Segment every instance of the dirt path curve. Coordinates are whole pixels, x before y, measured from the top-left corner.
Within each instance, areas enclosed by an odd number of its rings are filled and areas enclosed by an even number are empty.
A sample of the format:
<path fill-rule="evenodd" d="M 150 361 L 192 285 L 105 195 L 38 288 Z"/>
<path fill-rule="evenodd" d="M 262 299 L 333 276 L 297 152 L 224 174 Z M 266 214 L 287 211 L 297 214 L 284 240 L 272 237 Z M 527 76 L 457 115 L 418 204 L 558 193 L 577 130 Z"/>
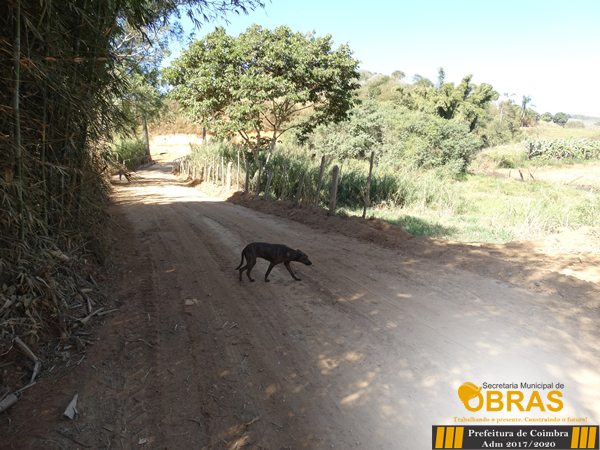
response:
<path fill-rule="evenodd" d="M 32 403 L 35 396 L 22 400 L 35 424 L 14 422 L 8 443 L 14 448 L 42 448 L 261 449 L 429 449 L 432 424 L 454 424 L 454 417 L 583 417 L 591 424 L 600 423 L 600 344 L 596 311 L 582 306 L 582 300 L 523 289 L 501 280 L 405 251 L 387 249 L 338 234 L 328 234 L 296 222 L 247 209 L 205 195 L 177 181 L 164 162 L 141 171 L 132 183 L 115 186 L 113 214 L 119 226 L 120 272 L 114 296 L 120 307 L 97 332 L 99 340 L 75 374 L 56 376 L 39 388 L 46 404 Z M 562 412 L 469 413 L 457 397 L 458 387 L 465 383 L 564 383 Z M 302 281 L 293 281 L 283 266 L 275 267 L 267 284 L 262 280 L 268 264 L 260 259 L 253 273 L 257 282 L 239 281 L 235 271 L 243 245 L 253 241 L 279 242 L 305 251 L 314 265 L 291 264 Z M 75 391 L 79 394 L 79 418 L 72 422 L 57 419 Z"/>

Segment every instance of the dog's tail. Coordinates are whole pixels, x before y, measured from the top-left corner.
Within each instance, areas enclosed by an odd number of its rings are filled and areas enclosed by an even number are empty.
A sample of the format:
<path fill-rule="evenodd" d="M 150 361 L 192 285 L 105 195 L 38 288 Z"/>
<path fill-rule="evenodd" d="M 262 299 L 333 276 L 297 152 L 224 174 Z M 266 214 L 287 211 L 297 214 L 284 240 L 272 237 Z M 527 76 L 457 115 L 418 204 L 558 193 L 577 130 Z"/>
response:
<path fill-rule="evenodd" d="M 244 261 L 244 252 L 242 252 L 241 261 L 238 267 L 237 267 L 233 270 L 238 270 L 242 265 Z"/>

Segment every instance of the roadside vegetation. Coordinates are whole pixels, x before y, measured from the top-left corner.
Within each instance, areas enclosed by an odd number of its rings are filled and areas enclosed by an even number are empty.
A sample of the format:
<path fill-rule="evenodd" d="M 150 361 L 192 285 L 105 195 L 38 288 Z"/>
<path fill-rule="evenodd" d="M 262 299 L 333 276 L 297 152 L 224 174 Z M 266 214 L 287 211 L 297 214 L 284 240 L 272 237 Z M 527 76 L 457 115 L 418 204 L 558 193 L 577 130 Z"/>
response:
<path fill-rule="evenodd" d="M 264 6 L 260 0 L 220 1 L 175 0 L 166 2 L 153 0 L 83 1 L 16 0 L 0 3 L 0 153 L 0 355 L 12 354 L 13 338 L 18 335 L 30 346 L 41 343 L 53 354 L 58 336 L 65 345 L 75 346 L 74 331 L 94 317 L 81 318 L 102 302 L 102 293 L 96 281 L 112 250 L 111 224 L 107 211 L 110 189 L 109 179 L 115 158 L 114 149 L 123 160 L 148 152 L 148 124 L 160 115 L 164 94 L 160 89 L 159 63 L 168 52 L 168 41 L 182 37 L 176 18 L 185 12 L 198 23 L 233 13 L 241 13 Z M 5 395 L 11 390 L 0 383 L 0 391 Z M 20 370 L 18 378 L 24 380 L 27 371 Z"/>
<path fill-rule="evenodd" d="M 293 199 L 301 171 L 306 171 L 301 201 L 314 203 L 321 158 L 326 157 L 326 168 L 318 201 L 323 208 L 328 206 L 332 167 L 338 164 L 340 171 L 337 194 L 338 214 L 361 216 L 366 190 L 370 154 L 374 152 L 375 164 L 370 190 L 370 215 L 401 226 L 414 235 L 426 235 L 455 241 L 505 243 L 517 239 L 533 239 L 546 235 L 561 227 L 599 226 L 600 201 L 597 193 L 533 181 L 522 183 L 501 178 L 496 172 L 501 168 L 532 170 L 536 166 L 600 161 L 599 130 L 585 128 L 583 121 L 570 119 L 566 113 L 540 115 L 530 107 L 532 99 L 525 95 L 518 104 L 512 96 L 500 96 L 488 83 L 475 84 L 470 74 L 457 84 L 446 81 L 444 71 L 440 67 L 436 83 L 416 74 L 409 84 L 400 70 L 386 76 L 359 70 L 358 88 L 352 105 L 341 119 L 312 123 L 309 129 L 294 125 L 302 122 L 290 121 L 290 126 L 277 135 L 277 142 L 267 139 L 260 145 L 260 136 L 269 134 L 269 124 L 273 122 L 270 110 L 261 110 L 253 124 L 254 132 L 250 150 L 245 136 L 236 147 L 232 122 L 219 115 L 219 109 L 204 109 L 212 115 L 210 121 L 200 122 L 208 126 L 219 120 L 225 121 L 212 144 L 196 146 L 188 159 L 199 168 L 207 161 L 231 161 L 236 168 L 238 151 L 248 162 L 251 186 L 255 186 L 261 163 L 261 186 L 265 187 L 270 166 L 275 168 L 269 196 L 273 199 Z M 189 56 L 178 63 L 179 83 L 185 79 L 185 71 L 201 72 L 209 76 L 212 65 L 210 56 L 194 60 L 194 67 L 188 67 Z M 191 105 L 193 94 L 185 87 L 175 96 Z M 228 108 L 240 108 L 247 115 L 247 104 L 228 98 Z M 283 193 L 283 169 L 285 165 L 287 182 Z M 188 117 L 199 110 L 190 106 L 187 110 Z M 245 173 L 245 163 L 241 162 L 241 171 Z M 203 103 L 208 108 L 216 105 Z"/>

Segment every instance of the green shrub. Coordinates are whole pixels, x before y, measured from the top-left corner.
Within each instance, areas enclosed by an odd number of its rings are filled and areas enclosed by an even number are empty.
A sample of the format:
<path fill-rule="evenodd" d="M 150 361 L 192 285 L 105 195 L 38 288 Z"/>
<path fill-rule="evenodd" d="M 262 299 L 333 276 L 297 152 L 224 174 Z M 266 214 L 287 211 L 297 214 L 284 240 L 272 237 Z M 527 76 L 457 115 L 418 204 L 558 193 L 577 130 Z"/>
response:
<path fill-rule="evenodd" d="M 115 160 L 125 165 L 130 168 L 133 168 L 143 163 L 146 156 L 146 146 L 143 139 L 133 138 L 124 138 L 115 140 L 111 145 L 110 149 Z"/>
<path fill-rule="evenodd" d="M 367 101 L 350 111 L 348 121 L 342 123 L 319 127 L 306 143 L 308 149 L 317 149 L 320 153 L 332 158 L 343 160 L 348 158 L 368 159 L 371 151 L 375 151 L 379 162 L 397 167 L 418 168 L 430 169 L 447 166 L 457 173 L 463 172 L 471 156 L 481 145 L 480 139 L 470 132 L 466 125 L 423 112 L 411 111 L 390 103 L 381 103 L 373 101 Z"/>
<path fill-rule="evenodd" d="M 574 128 L 585 129 L 585 125 L 584 122 L 577 120 L 570 120 L 566 123 L 565 128 Z"/>
<path fill-rule="evenodd" d="M 477 154 L 473 161 L 473 165 L 480 166 L 487 162 L 492 162 L 498 168 L 513 168 L 522 167 L 527 159 L 527 149 L 521 144 L 498 146 L 486 149 Z"/>
<path fill-rule="evenodd" d="M 406 112 L 398 118 L 394 135 L 395 143 L 392 147 L 392 151 L 381 157 L 383 161 L 390 162 L 394 160 L 408 167 L 430 169 L 450 165 L 454 170 L 456 174 L 463 172 L 468 164 L 471 156 L 478 150 L 481 144 L 479 139 L 474 135 L 470 133 L 468 127 L 450 120 L 446 120 L 429 114 L 416 112 Z"/>

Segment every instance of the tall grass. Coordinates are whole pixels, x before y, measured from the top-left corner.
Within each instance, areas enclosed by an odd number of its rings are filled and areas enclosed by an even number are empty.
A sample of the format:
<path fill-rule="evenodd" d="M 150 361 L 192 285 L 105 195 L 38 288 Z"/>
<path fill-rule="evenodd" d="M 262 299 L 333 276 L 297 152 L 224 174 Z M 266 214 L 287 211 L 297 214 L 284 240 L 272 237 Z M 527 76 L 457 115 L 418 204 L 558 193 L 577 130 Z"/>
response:
<path fill-rule="evenodd" d="M 370 190 L 371 205 L 367 214 L 401 226 L 414 235 L 426 235 L 458 241 L 503 243 L 516 239 L 534 239 L 548 234 L 558 227 L 600 226 L 600 196 L 595 192 L 587 192 L 565 186 L 535 182 L 523 183 L 480 175 L 468 174 L 456 179 L 441 170 L 433 171 L 399 169 L 382 165 L 375 165 Z M 277 147 L 269 165 L 261 174 L 261 187 L 263 192 L 270 167 L 274 168 L 270 198 L 279 198 L 281 194 L 284 162 L 287 169 L 287 183 L 283 199 L 290 200 L 294 198 L 300 174 L 303 170 L 307 170 L 301 202 L 314 203 L 321 158 L 319 154 L 296 146 L 283 145 Z M 368 162 L 355 160 L 327 160 L 318 204 L 328 207 L 331 182 L 331 169 L 335 164 L 340 167 L 337 204 L 342 215 L 362 215 L 368 172 Z M 201 165 L 208 160 L 237 162 L 238 147 L 230 144 L 213 143 L 194 147 L 189 160 Z M 250 153 L 246 153 L 249 163 L 252 183 L 249 192 L 253 192 L 258 175 L 257 166 Z M 262 154 L 260 160 L 265 163 Z"/>
<path fill-rule="evenodd" d="M 146 147 L 145 143 L 142 139 L 134 138 L 119 138 L 109 147 L 115 161 L 123 164 L 129 168 L 133 168 L 144 162 L 144 158 L 146 157 Z"/>
<path fill-rule="evenodd" d="M 515 239 L 520 240 L 536 239 L 549 234 L 558 227 L 600 226 L 600 195 L 593 191 L 584 191 L 561 185 L 535 182 L 525 183 L 479 175 L 469 174 L 459 181 L 453 183 L 453 199 L 459 204 L 459 208 L 443 208 L 438 205 L 407 205 L 401 208 L 393 208 L 380 204 L 368 210 L 368 214 L 401 226 L 413 235 L 425 235 L 462 242 L 479 242 L 504 243 Z M 360 215 L 362 210 L 357 208 L 345 210 L 348 215 Z"/>
<path fill-rule="evenodd" d="M 456 195 L 457 186 L 450 181 L 451 177 L 442 170 L 433 170 L 395 169 L 391 167 L 377 166 L 374 171 L 371 182 L 370 193 L 370 203 L 387 205 L 389 207 L 403 207 L 407 206 L 424 208 L 433 207 L 454 212 L 459 211 L 462 206 L 461 196 Z M 317 193 L 318 178 L 320 170 L 321 156 L 304 148 L 290 144 L 277 147 L 267 167 L 261 171 L 261 192 L 264 192 L 270 168 L 275 169 L 271 184 L 271 196 L 289 200 L 294 199 L 302 171 L 306 171 L 301 197 L 301 201 L 313 203 Z M 369 166 L 368 162 L 349 159 L 343 161 L 327 158 L 318 203 L 325 208 L 329 204 L 332 179 L 332 167 L 337 164 L 340 168 L 337 192 L 337 204 L 341 207 L 357 208 L 364 204 Z M 258 177 L 258 165 L 250 153 L 244 152 L 242 147 L 226 143 L 209 143 L 202 145 L 192 146 L 192 152 L 187 159 L 198 168 L 202 168 L 207 161 L 221 163 L 221 157 L 226 167 L 228 161 L 233 161 L 236 168 L 238 149 L 242 150 L 242 161 L 244 156 L 248 159 L 251 183 L 250 192 L 254 192 L 254 187 Z M 285 164 L 287 180 L 283 194 L 283 168 Z M 266 155 L 261 155 L 258 159 L 264 167 Z M 242 170 L 245 174 L 245 163 L 241 162 Z"/>

